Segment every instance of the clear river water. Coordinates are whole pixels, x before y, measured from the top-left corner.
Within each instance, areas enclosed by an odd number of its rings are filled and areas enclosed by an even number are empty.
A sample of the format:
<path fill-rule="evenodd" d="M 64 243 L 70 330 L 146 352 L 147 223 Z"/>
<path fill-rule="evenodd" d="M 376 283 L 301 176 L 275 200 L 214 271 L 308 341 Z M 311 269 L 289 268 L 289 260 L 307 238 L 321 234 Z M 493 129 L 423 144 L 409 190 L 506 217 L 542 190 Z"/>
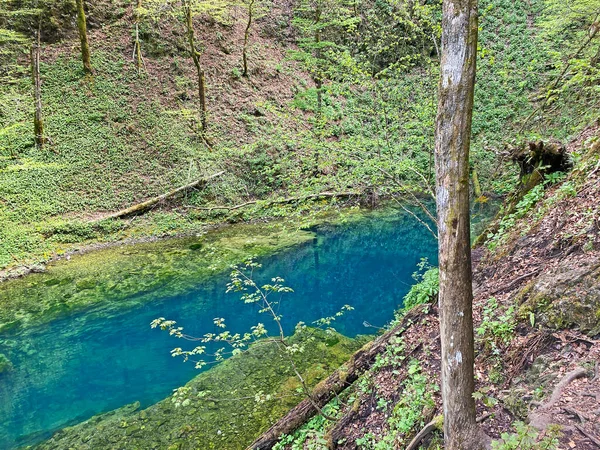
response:
<path fill-rule="evenodd" d="M 126 306 L 103 313 L 92 307 L 59 316 L 50 322 L 0 332 L 0 350 L 10 361 L 12 369 L 0 374 L 0 449 L 10 449 L 39 442 L 58 429 L 135 401 L 146 407 L 168 396 L 173 389 L 184 384 L 198 373 L 194 366 L 170 355 L 170 350 L 182 343 L 164 332 L 150 329 L 150 322 L 159 316 L 178 321 L 192 336 L 214 331 L 213 318 L 224 317 L 231 331 L 244 332 L 261 320 L 269 327 L 269 319 L 259 315 L 255 307 L 241 303 L 238 294 L 225 292 L 229 271 L 223 270 L 194 282 L 183 292 L 169 296 L 168 282 L 191 276 L 180 269 L 187 266 L 186 258 L 195 258 L 188 239 L 170 241 L 170 261 L 177 260 L 165 280 L 128 296 Z M 426 257 L 436 265 L 436 243 L 430 233 L 414 219 L 402 212 L 387 211 L 367 214 L 360 218 L 340 225 L 324 225 L 311 230 L 313 237 L 274 255 L 259 258 L 264 267 L 257 274 L 257 280 L 266 281 L 280 275 L 294 291 L 285 297 L 279 308 L 288 333 L 298 321 L 308 322 L 333 314 L 346 304 L 356 308 L 335 325 L 338 331 L 349 336 L 372 333 L 387 323 L 414 282 L 411 276 L 421 258 Z M 32 274 L 21 288 L 26 295 L 35 295 L 37 301 L 68 283 L 75 284 L 74 291 L 86 292 L 87 284 L 65 276 L 57 281 Z M 164 247 L 148 245 L 144 248 L 159 263 L 166 253 Z M 111 289 L 105 288 L 97 305 L 111 301 Z M 127 261 L 127 251 L 122 249 L 120 261 Z M 147 295 L 160 290 L 160 295 Z"/>

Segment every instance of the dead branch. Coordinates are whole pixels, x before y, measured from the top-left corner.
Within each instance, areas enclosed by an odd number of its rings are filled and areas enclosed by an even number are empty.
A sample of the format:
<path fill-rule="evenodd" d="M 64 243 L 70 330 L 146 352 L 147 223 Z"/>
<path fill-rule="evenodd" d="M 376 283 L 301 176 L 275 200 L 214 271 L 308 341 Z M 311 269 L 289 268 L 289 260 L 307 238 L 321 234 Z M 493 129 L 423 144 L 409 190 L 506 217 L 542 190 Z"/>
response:
<path fill-rule="evenodd" d="M 260 206 L 264 208 L 274 204 L 283 204 L 320 198 L 347 197 L 358 195 L 360 194 L 358 192 L 350 191 L 344 192 L 325 192 L 301 196 L 290 197 L 282 199 L 268 201 L 264 202 L 257 200 L 250 201 L 232 206 L 218 206 L 198 208 L 193 208 L 196 210 L 203 210 L 211 212 L 214 210 L 222 210 L 231 211 L 243 208 L 247 206 L 258 204 Z"/>
<path fill-rule="evenodd" d="M 502 286 L 495 290 L 491 292 L 491 296 L 501 292 L 506 292 L 513 288 L 515 286 L 521 281 L 531 276 L 536 275 L 543 269 L 540 267 L 536 269 L 515 279 L 509 284 L 505 286 Z"/>

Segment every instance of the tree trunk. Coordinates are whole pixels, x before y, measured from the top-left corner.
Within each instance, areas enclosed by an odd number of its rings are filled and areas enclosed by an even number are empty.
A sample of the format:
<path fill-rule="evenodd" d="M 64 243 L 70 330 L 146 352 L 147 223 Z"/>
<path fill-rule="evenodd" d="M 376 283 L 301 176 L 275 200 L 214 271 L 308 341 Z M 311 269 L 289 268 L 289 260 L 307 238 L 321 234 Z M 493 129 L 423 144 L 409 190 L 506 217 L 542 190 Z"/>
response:
<path fill-rule="evenodd" d="M 37 33 L 31 48 L 31 66 L 34 91 L 35 110 L 34 113 L 34 137 L 36 146 L 41 149 L 45 142 L 43 127 L 41 92 L 41 86 L 39 62 L 40 60 L 40 27 L 38 27 Z"/>
<path fill-rule="evenodd" d="M 206 130 L 207 124 L 206 87 L 205 89 L 205 75 L 200 62 L 200 52 L 198 52 L 195 45 L 195 41 L 192 10 L 188 0 L 184 4 L 186 24 L 186 29 L 190 53 L 197 71 L 198 85 L 198 93 L 200 105 L 201 123 L 203 130 Z"/>
<path fill-rule="evenodd" d="M 244 34 L 243 53 L 243 76 L 246 77 L 248 76 L 247 51 L 250 30 L 253 18 L 253 9 L 255 0 L 250 0 L 248 7 L 248 19 Z"/>
<path fill-rule="evenodd" d="M 226 172 L 224 170 L 207 177 L 198 179 L 192 182 L 172 190 L 166 193 L 150 199 L 119 211 L 107 215 L 91 221 L 91 223 L 96 223 L 104 220 L 118 218 L 127 217 L 145 212 L 163 201 L 171 198 L 178 194 L 182 193 L 199 186 L 204 186 L 211 180 L 220 176 Z"/>
<path fill-rule="evenodd" d="M 472 307 L 473 298 L 470 241 L 469 192 L 469 154 L 476 62 L 478 22 L 476 0 L 443 0 L 441 73 L 436 128 L 435 162 L 436 168 L 440 285 L 439 300 L 440 328 L 442 351 L 442 370 L 441 374 L 444 422 L 445 450 L 478 450 L 486 448 L 486 439 L 476 422 L 475 402 L 472 396 L 474 390 L 474 345 Z"/>
<path fill-rule="evenodd" d="M 76 0 L 77 12 L 77 22 L 81 45 L 81 50 L 83 66 L 85 74 L 89 75 L 93 74 L 93 71 L 90 60 L 90 52 L 87 31 L 86 15 L 85 14 L 83 0 Z"/>
<path fill-rule="evenodd" d="M 136 8 L 135 13 L 135 30 L 134 53 L 134 59 L 137 67 L 138 75 L 142 70 L 143 60 L 141 50 L 141 43 L 139 37 L 140 10 L 142 7 L 142 0 L 137 0 Z"/>

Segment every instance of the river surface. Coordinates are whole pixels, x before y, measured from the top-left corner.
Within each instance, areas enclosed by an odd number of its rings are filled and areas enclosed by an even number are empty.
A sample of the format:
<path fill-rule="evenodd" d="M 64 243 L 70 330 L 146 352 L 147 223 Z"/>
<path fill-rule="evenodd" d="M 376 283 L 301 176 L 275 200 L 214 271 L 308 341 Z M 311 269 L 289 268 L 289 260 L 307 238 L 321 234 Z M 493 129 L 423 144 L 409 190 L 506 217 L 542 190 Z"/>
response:
<path fill-rule="evenodd" d="M 148 301 L 148 287 L 137 304 L 135 294 L 128 299 L 127 307 L 105 316 L 91 309 L 65 315 L 48 323 L 0 333 L 0 350 L 11 362 L 13 369 L 0 374 L 0 449 L 10 449 L 38 442 L 59 428 L 85 420 L 92 416 L 138 400 L 143 407 L 163 399 L 198 373 L 194 366 L 170 355 L 171 348 L 186 345 L 164 332 L 150 329 L 150 322 L 159 316 L 175 320 L 192 336 L 215 331 L 212 318 L 223 317 L 231 331 L 246 332 L 260 320 L 274 333 L 274 324 L 269 318 L 259 314 L 255 306 L 243 304 L 236 293 L 226 293 L 228 270 L 200 281 L 186 292 L 173 296 L 164 293 Z M 314 238 L 274 255 L 261 258 L 262 268 L 256 272 L 257 281 L 266 282 L 272 277 L 281 276 L 294 291 L 283 298 L 279 308 L 287 332 L 291 332 L 298 321 L 310 322 L 333 314 L 347 303 L 355 308 L 334 325 L 338 331 L 349 336 L 373 333 L 390 321 L 414 281 L 411 276 L 423 256 L 436 265 L 436 244 L 430 233 L 412 217 L 398 211 L 375 212 L 345 224 L 320 226 L 313 230 Z M 191 253 L 183 251 L 178 257 L 183 268 Z M 162 249 L 156 249 L 155 259 L 160 261 Z M 54 281 L 45 281 L 50 293 Z M 182 241 L 182 246 L 189 247 L 189 241 Z"/>

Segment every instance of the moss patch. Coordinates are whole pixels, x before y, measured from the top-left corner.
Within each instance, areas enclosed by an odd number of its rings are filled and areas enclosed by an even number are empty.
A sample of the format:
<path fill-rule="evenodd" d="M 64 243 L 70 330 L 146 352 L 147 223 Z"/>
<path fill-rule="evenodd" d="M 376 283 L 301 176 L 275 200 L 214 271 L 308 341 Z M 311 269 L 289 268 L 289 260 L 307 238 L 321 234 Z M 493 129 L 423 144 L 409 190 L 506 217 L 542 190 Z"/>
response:
<path fill-rule="evenodd" d="M 148 449 L 162 448 L 185 449 L 243 449 L 259 434 L 300 401 L 303 397 L 298 392 L 298 384 L 290 364 L 273 345 L 255 344 L 247 353 L 234 357 L 199 375 L 185 386 L 187 400 L 178 408 L 172 398 L 168 398 L 142 411 L 137 411 L 139 405 L 133 404 L 110 413 L 95 417 L 79 425 L 61 430 L 37 448 L 58 450 L 72 448 L 83 449 L 125 448 Z M 327 345 L 330 335 L 320 331 L 309 330 L 299 335 L 295 335 L 292 340 L 305 342 L 305 351 L 295 359 L 298 369 L 303 373 L 310 384 L 314 385 L 348 359 L 365 342 L 336 335 L 337 344 Z M 261 399 L 256 401 L 257 393 Z"/>
<path fill-rule="evenodd" d="M 596 335 L 600 333 L 600 288 L 598 281 L 600 274 L 600 260 L 596 258 L 582 261 L 575 263 L 569 260 L 554 270 L 543 275 L 537 280 L 526 287 L 525 294 L 518 298 L 527 298 L 520 309 L 520 315 L 525 318 L 531 313 L 535 314 L 536 321 L 552 328 L 558 329 L 575 326 L 591 335 Z"/>
<path fill-rule="evenodd" d="M 240 263 L 248 257 L 269 255 L 314 239 L 314 233 L 276 223 L 267 225 L 256 225 L 248 224 L 231 226 L 193 237 L 166 240 L 157 242 L 131 245 L 124 245 L 88 253 L 77 257 L 70 261 L 58 261 L 49 265 L 46 271 L 0 284 L 0 331 L 6 331 L 12 328 L 43 323 L 60 316 L 94 306 L 101 308 L 124 308 L 167 295 L 171 296 L 188 292 L 205 279 L 225 270 L 232 264 Z"/>

